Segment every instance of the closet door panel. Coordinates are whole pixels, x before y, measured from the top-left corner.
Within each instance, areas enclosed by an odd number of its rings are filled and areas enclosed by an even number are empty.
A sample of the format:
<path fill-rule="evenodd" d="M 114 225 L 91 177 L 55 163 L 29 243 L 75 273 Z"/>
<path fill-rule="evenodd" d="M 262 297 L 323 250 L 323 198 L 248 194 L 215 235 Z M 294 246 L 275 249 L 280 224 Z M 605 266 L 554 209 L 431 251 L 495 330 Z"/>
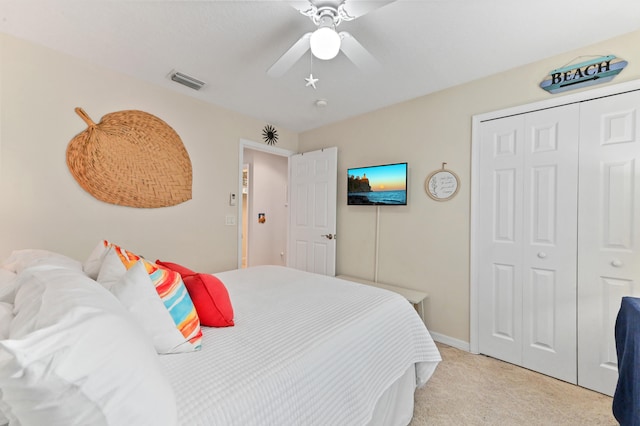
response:
<path fill-rule="evenodd" d="M 480 197 L 479 220 L 482 225 L 478 236 L 482 248 L 478 264 L 479 300 L 479 352 L 519 365 L 522 358 L 522 287 L 521 283 L 522 269 L 522 191 L 523 117 L 518 116 L 484 123 L 481 129 L 480 168 Z"/>
<path fill-rule="evenodd" d="M 614 392 L 617 379 L 617 364 L 614 335 L 615 320 L 623 296 L 640 297 L 640 213 L 640 174 L 638 168 L 640 157 L 640 92 L 632 92 L 582 103 L 581 109 L 582 121 L 580 155 L 580 176 L 578 253 L 579 257 L 578 282 L 578 315 L 579 321 L 578 344 L 578 383 L 582 386 L 610 395 Z"/>
<path fill-rule="evenodd" d="M 579 105 L 569 105 L 527 114 L 525 120 L 523 203 L 523 274 L 522 279 L 523 293 L 523 366 L 569 382 L 576 383 L 577 377 L 576 354 L 576 261 L 579 119 Z"/>

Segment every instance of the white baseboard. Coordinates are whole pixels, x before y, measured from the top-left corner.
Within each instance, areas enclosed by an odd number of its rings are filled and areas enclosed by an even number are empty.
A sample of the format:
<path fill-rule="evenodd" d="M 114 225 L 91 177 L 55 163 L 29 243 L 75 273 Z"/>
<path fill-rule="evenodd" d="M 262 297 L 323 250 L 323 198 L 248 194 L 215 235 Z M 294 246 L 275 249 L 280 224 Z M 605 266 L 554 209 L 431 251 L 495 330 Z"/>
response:
<path fill-rule="evenodd" d="M 468 352 L 470 351 L 470 346 L 469 342 L 467 342 L 457 339 L 444 335 L 429 331 L 434 341 L 462 350 Z"/>

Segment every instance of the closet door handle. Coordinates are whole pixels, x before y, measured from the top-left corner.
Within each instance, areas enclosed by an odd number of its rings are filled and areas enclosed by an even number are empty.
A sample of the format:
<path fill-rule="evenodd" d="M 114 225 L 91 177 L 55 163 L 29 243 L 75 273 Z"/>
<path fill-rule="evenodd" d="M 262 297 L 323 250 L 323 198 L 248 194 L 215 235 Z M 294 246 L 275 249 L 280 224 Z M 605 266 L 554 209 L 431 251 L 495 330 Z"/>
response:
<path fill-rule="evenodd" d="M 546 252 L 538 252 L 537 257 L 541 259 L 543 259 L 547 257 L 547 256 Z"/>
<path fill-rule="evenodd" d="M 615 267 L 619 267 L 623 266 L 623 262 L 618 259 L 615 259 L 611 261 L 611 265 Z"/>

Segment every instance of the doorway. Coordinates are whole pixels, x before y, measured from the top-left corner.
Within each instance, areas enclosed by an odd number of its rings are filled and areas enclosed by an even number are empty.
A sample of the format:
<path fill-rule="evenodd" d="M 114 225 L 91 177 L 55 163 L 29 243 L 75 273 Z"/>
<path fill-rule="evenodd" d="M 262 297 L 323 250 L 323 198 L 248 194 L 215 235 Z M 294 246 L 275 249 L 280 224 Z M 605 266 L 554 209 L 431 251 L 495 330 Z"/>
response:
<path fill-rule="evenodd" d="M 288 215 L 288 158 L 295 153 L 288 150 L 241 139 L 239 145 L 239 159 L 238 218 L 238 268 L 267 264 L 286 265 L 287 257 Z"/>
<path fill-rule="evenodd" d="M 247 242 L 248 236 L 248 229 L 249 193 L 249 182 L 250 164 L 244 163 L 242 171 L 242 175 L 241 206 L 242 206 L 240 223 L 242 236 L 241 243 L 241 268 L 246 268 L 248 265 L 248 246 Z"/>

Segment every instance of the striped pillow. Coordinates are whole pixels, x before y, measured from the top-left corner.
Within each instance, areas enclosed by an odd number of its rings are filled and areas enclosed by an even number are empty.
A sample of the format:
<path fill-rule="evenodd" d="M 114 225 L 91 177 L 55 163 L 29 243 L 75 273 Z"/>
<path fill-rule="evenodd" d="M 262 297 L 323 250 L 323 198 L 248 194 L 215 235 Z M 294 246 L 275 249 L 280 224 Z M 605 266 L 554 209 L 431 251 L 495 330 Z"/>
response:
<path fill-rule="evenodd" d="M 110 244 L 118 255 L 121 261 L 127 270 L 131 268 L 137 261 L 142 261 L 154 285 L 157 292 L 178 329 L 184 337 L 191 345 L 191 350 L 199 350 L 201 347 L 202 333 L 199 319 L 194 305 L 181 278 L 180 274 L 152 263 L 114 244 Z"/>
<path fill-rule="evenodd" d="M 201 346 L 202 334 L 199 319 L 194 305 L 182 280 L 180 275 L 176 272 L 166 269 L 142 259 L 151 279 L 154 284 L 159 295 L 174 321 L 177 327 L 185 338 L 194 346 L 194 350 L 198 350 Z"/>

